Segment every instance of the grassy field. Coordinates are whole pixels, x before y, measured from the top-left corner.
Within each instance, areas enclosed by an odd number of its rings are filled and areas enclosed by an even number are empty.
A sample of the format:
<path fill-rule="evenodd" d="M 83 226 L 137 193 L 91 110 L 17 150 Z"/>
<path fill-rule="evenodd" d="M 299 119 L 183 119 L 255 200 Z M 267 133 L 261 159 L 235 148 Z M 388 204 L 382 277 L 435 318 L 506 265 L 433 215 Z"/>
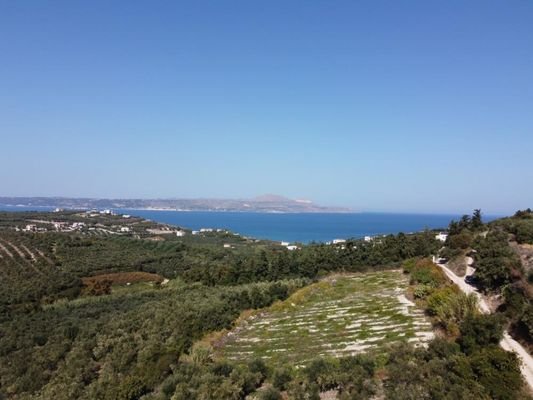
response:
<path fill-rule="evenodd" d="M 287 300 L 242 320 L 235 329 L 216 342 L 215 347 L 217 356 L 233 360 L 244 360 L 254 356 L 262 358 L 273 364 L 289 363 L 293 365 L 303 365 L 314 357 L 321 355 L 339 356 L 359 353 L 371 349 L 382 347 L 389 343 L 403 340 L 416 343 L 424 343 L 433 337 L 431 325 L 422 312 L 405 298 L 404 293 L 408 283 L 406 277 L 399 271 L 385 271 L 362 274 L 332 276 L 297 292 Z"/>

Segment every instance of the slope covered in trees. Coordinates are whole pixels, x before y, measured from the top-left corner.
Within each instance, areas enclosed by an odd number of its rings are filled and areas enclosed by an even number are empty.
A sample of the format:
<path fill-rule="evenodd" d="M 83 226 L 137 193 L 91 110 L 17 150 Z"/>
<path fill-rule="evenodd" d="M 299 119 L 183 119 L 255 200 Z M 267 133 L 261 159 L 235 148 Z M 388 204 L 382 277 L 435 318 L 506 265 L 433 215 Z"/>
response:
<path fill-rule="evenodd" d="M 396 388 L 405 387 L 405 398 L 431 397 L 440 389 L 449 398 L 462 394 L 467 398 L 509 398 L 495 388 L 491 377 L 503 373 L 511 394 L 519 394 L 523 383 L 515 373 L 516 360 L 509 354 L 466 339 L 471 331 L 488 329 L 482 320 L 464 328 L 463 313 L 454 323 L 452 343 L 431 345 L 428 350 L 392 349 L 390 358 L 374 355 L 317 360 L 301 371 L 266 366 L 257 359 L 238 364 L 211 359 L 209 351 L 192 345 L 210 332 L 232 327 L 241 311 L 264 307 L 286 298 L 297 289 L 333 272 L 357 272 L 400 267 L 406 259 L 434 255 L 439 247 L 433 232 L 391 235 L 370 241 L 349 240 L 341 245 L 310 244 L 292 252 L 276 243 L 239 238 L 223 232 L 182 238 L 164 233 L 170 228 L 138 219 L 123 220 L 114 216 L 87 217 L 74 212 L 56 214 L 1 213 L 0 221 L 0 397 L 20 399 L 208 399 L 215 398 L 242 399 L 255 391 L 263 398 L 278 398 L 281 389 L 295 399 L 315 399 L 318 392 L 334 388 L 341 398 L 369 398 L 379 389 L 389 398 L 400 398 Z M 438 299 L 446 298 L 430 266 L 418 263 L 408 268 L 419 301 L 433 304 L 438 315 Z M 52 219 L 71 224 L 83 221 L 86 225 L 77 230 L 65 231 L 48 228 Z M 117 275 L 134 277 L 137 272 L 154 278 L 124 283 Z M 35 223 L 37 231 L 29 232 L 16 231 L 26 223 Z M 401 366 L 414 368 L 407 377 L 400 375 Z M 104 282 L 103 287 L 87 286 Z M 231 242 L 229 249 L 221 244 Z M 426 366 L 419 370 L 412 365 Z M 130 228 L 122 233 L 121 226 Z"/>
<path fill-rule="evenodd" d="M 464 217 L 458 222 L 451 222 L 450 227 L 450 235 L 446 243 L 447 249 L 444 254 L 454 256 L 456 249 L 463 249 L 473 257 L 475 270 L 474 277 L 476 285 L 489 296 L 502 298 L 496 311 L 506 319 L 506 323 L 513 335 L 529 347 L 533 349 L 533 272 L 530 267 L 522 262 L 520 256 L 520 250 L 526 248 L 533 243 L 533 214 L 531 209 L 518 211 L 511 217 L 499 219 L 486 224 L 471 224 L 474 218 Z"/>

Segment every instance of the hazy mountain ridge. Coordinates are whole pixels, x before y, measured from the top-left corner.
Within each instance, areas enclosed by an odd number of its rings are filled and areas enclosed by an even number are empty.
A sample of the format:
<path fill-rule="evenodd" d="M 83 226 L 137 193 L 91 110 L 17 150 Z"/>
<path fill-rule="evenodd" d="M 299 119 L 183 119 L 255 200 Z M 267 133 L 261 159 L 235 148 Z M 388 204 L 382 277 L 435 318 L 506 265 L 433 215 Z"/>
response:
<path fill-rule="evenodd" d="M 166 210 L 201 211 L 268 212 L 300 213 L 307 212 L 351 212 L 348 208 L 320 206 L 308 200 L 294 200 L 281 196 L 268 194 L 249 199 L 205 199 L 201 198 L 195 199 L 108 199 L 86 198 L 52 197 L 0 197 L 0 205 L 9 206 L 25 206 L 69 208 L 81 209 L 102 208 L 161 209 Z"/>

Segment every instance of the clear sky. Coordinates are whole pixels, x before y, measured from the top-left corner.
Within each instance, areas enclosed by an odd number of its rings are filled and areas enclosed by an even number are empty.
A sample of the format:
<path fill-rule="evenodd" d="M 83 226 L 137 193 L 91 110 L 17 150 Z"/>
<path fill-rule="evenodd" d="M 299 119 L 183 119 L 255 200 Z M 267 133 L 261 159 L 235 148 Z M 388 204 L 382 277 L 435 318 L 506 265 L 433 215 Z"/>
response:
<path fill-rule="evenodd" d="M 485 212 L 500 213 L 533 206 L 533 1 L 414 1 L 248 1 L 0 1 L 0 196 L 174 197 L 251 197 L 268 192 L 371 211 L 467 212 L 480 206 Z"/>

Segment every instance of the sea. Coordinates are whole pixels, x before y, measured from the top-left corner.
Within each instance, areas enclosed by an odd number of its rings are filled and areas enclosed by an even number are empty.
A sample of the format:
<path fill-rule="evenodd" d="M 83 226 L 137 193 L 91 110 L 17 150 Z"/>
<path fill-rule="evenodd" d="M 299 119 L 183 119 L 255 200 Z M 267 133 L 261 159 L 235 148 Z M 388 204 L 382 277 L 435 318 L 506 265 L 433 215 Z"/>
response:
<path fill-rule="evenodd" d="M 153 221 L 170 224 L 195 230 L 203 228 L 224 229 L 249 237 L 271 240 L 303 243 L 318 242 L 326 242 L 336 239 L 359 238 L 379 235 L 416 232 L 426 229 L 445 229 L 451 220 L 460 218 L 460 215 L 448 214 L 420 214 L 386 213 L 267 213 L 241 212 L 187 211 L 115 209 L 114 212 L 143 217 Z M 52 211 L 53 207 L 38 207 L 0 206 L 0 210 L 9 211 L 27 211 L 31 210 Z M 497 216 L 483 216 L 486 222 L 499 217 Z"/>

